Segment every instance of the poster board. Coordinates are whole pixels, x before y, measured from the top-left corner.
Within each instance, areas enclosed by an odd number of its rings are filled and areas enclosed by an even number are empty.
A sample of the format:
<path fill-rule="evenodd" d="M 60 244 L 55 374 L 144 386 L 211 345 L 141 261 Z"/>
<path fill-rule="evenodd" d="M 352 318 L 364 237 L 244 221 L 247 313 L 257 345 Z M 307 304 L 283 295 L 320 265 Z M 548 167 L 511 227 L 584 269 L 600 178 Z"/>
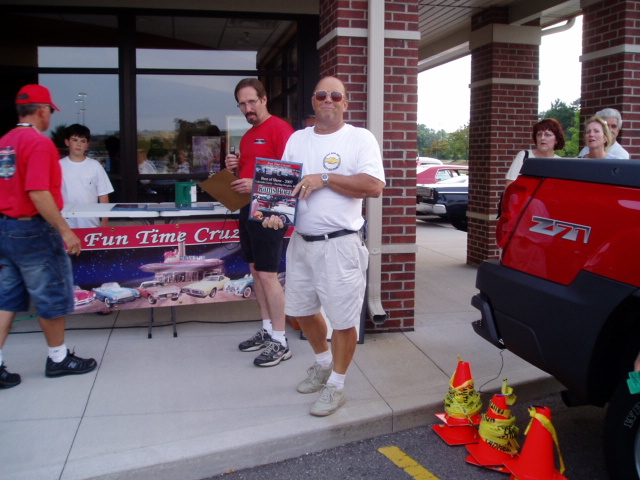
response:
<path fill-rule="evenodd" d="M 260 221 L 269 216 L 279 216 L 283 223 L 288 226 L 295 225 L 298 197 L 293 195 L 293 191 L 301 179 L 302 167 L 301 163 L 283 161 L 258 157 L 256 160 L 249 220 Z"/>
<path fill-rule="evenodd" d="M 130 309 L 174 306 L 255 299 L 255 293 L 248 265 L 243 260 L 239 243 L 238 220 L 221 220 L 203 223 L 122 226 L 74 229 L 82 243 L 82 254 L 72 258 L 75 286 L 75 313 L 86 313 L 102 311 L 106 308 L 117 309 Z M 291 228 L 285 239 L 278 277 L 284 287 L 288 239 L 292 233 Z"/>

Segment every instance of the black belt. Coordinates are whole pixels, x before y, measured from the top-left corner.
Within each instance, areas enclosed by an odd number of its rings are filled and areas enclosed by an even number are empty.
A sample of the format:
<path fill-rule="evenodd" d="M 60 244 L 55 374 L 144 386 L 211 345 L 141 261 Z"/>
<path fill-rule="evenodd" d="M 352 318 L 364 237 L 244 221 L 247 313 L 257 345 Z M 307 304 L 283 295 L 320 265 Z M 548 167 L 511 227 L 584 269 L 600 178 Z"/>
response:
<path fill-rule="evenodd" d="M 38 214 L 34 216 L 33 216 L 12 217 L 5 214 L 0 213 L 0 218 L 3 218 L 13 220 L 25 221 L 38 220 L 42 220 L 43 218 L 42 216 Z"/>
<path fill-rule="evenodd" d="M 338 231 L 332 232 L 327 234 L 314 236 L 310 235 L 299 234 L 305 241 L 310 242 L 326 240 L 335 238 L 343 236 L 357 233 L 357 231 L 347 230 L 348 229 L 343 229 Z"/>

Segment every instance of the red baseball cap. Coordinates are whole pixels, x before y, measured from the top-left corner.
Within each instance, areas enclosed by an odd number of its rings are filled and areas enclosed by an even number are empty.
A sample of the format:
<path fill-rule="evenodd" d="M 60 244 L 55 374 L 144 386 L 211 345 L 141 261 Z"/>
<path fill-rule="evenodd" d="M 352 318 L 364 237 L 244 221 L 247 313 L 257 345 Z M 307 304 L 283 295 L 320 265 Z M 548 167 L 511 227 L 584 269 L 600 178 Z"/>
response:
<path fill-rule="evenodd" d="M 52 101 L 50 90 L 43 86 L 36 84 L 30 84 L 21 88 L 16 97 L 16 104 L 47 104 L 52 106 L 55 110 L 60 111 L 60 110 Z"/>

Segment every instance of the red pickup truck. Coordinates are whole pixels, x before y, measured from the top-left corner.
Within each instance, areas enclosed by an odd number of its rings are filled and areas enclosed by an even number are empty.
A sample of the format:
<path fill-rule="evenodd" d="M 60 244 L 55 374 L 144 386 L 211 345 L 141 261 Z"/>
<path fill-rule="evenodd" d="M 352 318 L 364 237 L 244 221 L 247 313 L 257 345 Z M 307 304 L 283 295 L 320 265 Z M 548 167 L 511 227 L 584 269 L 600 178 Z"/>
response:
<path fill-rule="evenodd" d="M 481 312 L 481 319 L 473 322 L 474 331 L 499 348 L 507 349 L 557 378 L 567 388 L 562 397 L 568 405 L 587 404 L 606 407 L 604 449 L 607 468 L 612 479 L 638 480 L 640 476 L 640 394 L 631 394 L 626 382 L 640 348 L 640 162 L 631 160 L 551 159 L 529 158 L 525 164 L 518 179 L 506 189 L 502 203 L 502 213 L 497 226 L 497 239 L 501 252 L 501 259 L 484 261 L 479 267 L 476 282 L 479 293 L 472 298 L 472 305 Z"/>

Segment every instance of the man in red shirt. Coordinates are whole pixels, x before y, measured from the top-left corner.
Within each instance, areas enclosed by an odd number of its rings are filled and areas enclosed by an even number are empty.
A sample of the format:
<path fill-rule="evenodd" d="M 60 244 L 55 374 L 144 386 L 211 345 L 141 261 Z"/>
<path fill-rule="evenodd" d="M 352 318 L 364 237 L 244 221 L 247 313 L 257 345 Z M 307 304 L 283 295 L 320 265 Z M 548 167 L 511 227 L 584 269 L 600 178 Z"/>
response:
<path fill-rule="evenodd" d="M 95 359 L 82 359 L 69 352 L 65 344 L 65 316 L 74 311 L 74 280 L 69 255 L 79 255 L 82 243 L 60 214 L 63 204 L 62 189 L 62 173 L 57 149 L 50 138 L 41 133 L 47 130 L 54 110 L 59 110 L 53 102 L 49 90 L 41 85 L 25 85 L 17 94 L 16 105 L 19 124 L 0 139 L 0 389 L 14 387 L 22 381 L 19 375 L 8 372 L 3 360 L 2 349 L 10 331 L 16 312 L 28 311 L 30 297 L 34 303 L 49 350 L 44 373 L 48 377 L 88 373 L 97 367 Z"/>
<path fill-rule="evenodd" d="M 261 222 L 249 221 L 250 204 L 241 209 L 239 217 L 240 231 L 240 241 L 244 259 L 249 264 L 254 280 L 255 290 L 263 321 L 263 326 L 252 338 L 239 344 L 239 349 L 246 352 L 264 349 L 254 360 L 254 365 L 262 367 L 274 366 L 291 357 L 285 333 L 284 292 L 277 276 L 282 254 L 283 241 L 286 229 L 276 230 L 262 228 Z M 226 168 L 237 173 L 239 179 L 230 184 L 237 193 L 252 193 L 256 157 L 280 160 L 287 142 L 294 129 L 285 121 L 270 114 L 267 108 L 266 90 L 260 81 L 254 78 L 247 78 L 240 81 L 235 89 L 235 96 L 238 106 L 252 127 L 246 132 L 240 143 L 240 153 L 226 155 Z"/>

